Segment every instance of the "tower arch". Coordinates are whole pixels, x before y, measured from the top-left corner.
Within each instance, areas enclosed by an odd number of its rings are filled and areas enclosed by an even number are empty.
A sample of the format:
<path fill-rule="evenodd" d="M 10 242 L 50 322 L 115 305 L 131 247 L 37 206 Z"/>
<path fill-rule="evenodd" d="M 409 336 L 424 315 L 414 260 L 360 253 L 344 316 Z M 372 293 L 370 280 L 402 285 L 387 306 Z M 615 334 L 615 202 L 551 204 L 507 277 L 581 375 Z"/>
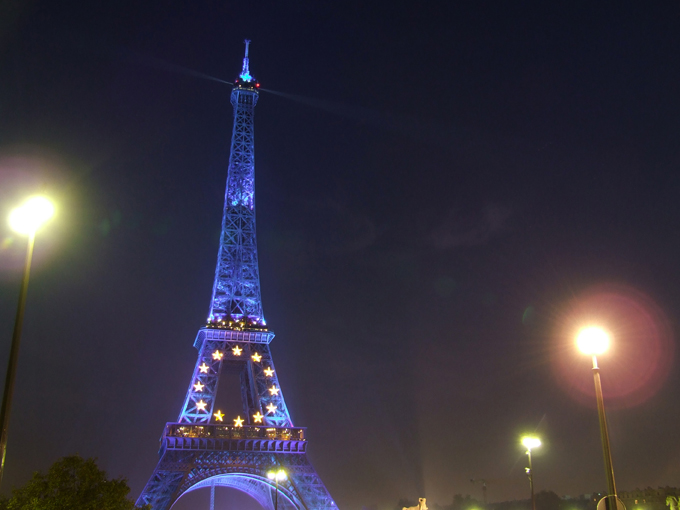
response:
<path fill-rule="evenodd" d="M 176 501 L 179 501 L 183 496 L 196 490 L 216 487 L 229 488 L 235 489 L 247 494 L 251 497 L 266 510 L 274 510 L 274 501 L 276 488 L 275 483 L 268 479 L 266 475 L 254 475 L 235 471 L 237 472 L 226 472 L 209 476 L 191 486 L 178 497 Z M 287 487 L 285 483 L 280 483 L 278 489 L 278 508 L 282 510 L 303 510 L 304 508 L 296 498 L 294 493 Z"/>

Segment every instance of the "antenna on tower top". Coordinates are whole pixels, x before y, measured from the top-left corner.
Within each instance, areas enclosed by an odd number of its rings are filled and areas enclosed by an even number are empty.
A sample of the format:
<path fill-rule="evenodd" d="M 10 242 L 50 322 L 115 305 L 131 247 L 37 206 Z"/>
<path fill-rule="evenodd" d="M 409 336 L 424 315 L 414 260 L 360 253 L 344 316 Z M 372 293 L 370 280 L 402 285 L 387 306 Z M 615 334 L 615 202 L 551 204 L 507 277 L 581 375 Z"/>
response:
<path fill-rule="evenodd" d="M 241 73 L 239 77 L 245 81 L 252 81 L 254 78 L 250 75 L 249 70 L 249 61 L 248 52 L 249 48 L 250 40 L 246 39 L 244 42 L 246 46 L 245 51 L 245 56 L 243 60 L 243 68 Z"/>

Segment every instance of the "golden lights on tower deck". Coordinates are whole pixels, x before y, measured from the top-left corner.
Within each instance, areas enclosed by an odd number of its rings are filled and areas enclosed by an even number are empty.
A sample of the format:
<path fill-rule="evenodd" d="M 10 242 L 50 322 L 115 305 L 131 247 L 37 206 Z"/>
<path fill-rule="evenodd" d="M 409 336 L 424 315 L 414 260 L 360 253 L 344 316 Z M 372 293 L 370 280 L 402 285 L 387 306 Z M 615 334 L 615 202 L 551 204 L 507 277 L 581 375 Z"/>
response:
<path fill-rule="evenodd" d="M 226 329 L 236 331 L 251 331 L 266 332 L 268 329 L 264 321 L 260 319 L 246 318 L 235 319 L 233 318 L 226 319 L 212 318 L 209 317 L 206 322 L 206 327 L 213 329 Z"/>

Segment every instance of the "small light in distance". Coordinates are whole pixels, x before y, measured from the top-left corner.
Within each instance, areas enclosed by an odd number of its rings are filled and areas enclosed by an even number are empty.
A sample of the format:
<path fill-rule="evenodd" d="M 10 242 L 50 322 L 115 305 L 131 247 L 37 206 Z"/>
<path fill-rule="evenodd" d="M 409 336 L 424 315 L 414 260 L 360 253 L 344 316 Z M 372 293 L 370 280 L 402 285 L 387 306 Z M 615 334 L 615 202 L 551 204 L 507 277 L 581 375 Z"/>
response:
<path fill-rule="evenodd" d="M 521 441 L 523 446 L 524 446 L 529 450 L 541 446 L 541 442 L 538 438 L 530 436 L 524 436 Z"/>
<path fill-rule="evenodd" d="M 286 472 L 282 469 L 280 469 L 276 471 L 270 471 L 267 473 L 267 477 L 271 480 L 275 480 L 280 481 L 284 480 L 288 477 L 287 476 Z"/>

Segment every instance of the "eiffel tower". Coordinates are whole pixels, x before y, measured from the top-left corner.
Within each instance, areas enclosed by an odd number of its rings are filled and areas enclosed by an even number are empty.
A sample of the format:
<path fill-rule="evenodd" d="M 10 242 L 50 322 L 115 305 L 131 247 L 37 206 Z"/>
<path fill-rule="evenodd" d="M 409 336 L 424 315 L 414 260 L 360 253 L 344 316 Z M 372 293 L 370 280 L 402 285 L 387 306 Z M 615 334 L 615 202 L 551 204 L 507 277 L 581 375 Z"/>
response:
<path fill-rule="evenodd" d="M 242 71 L 235 81 L 231 94 L 234 119 L 221 238 L 209 316 L 206 326 L 200 329 L 194 343 L 198 356 L 178 422 L 167 423 L 160 440 L 159 463 L 137 501 L 138 507 L 149 503 L 153 510 L 167 510 L 185 493 L 202 488 L 211 488 L 211 510 L 214 510 L 214 487 L 231 487 L 249 494 L 266 510 L 274 510 L 276 506 L 284 510 L 335 510 L 336 506 L 325 486 L 307 458 L 305 429 L 293 425 L 280 388 L 269 345 L 275 334 L 267 328 L 263 313 L 260 292 L 255 223 L 254 166 L 254 109 L 259 96 L 259 84 L 250 73 L 248 51 L 247 39 Z M 243 413 L 233 418 L 227 417 L 215 406 L 220 373 L 239 373 Z M 287 479 L 277 482 L 267 477 L 271 470 L 286 471 Z"/>

